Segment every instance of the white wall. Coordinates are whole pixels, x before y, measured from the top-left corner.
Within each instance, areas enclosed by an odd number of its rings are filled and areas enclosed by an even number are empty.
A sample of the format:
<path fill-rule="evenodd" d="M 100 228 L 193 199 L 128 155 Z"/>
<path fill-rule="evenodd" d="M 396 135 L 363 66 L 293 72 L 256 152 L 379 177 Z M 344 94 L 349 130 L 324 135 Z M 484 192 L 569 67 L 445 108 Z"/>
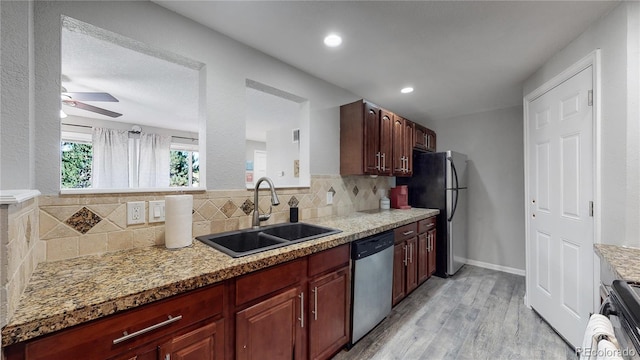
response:
<path fill-rule="evenodd" d="M 601 229 L 601 241 L 604 243 L 640 246 L 640 181 L 639 170 L 640 136 L 638 124 L 640 111 L 638 111 L 639 82 L 638 69 L 640 65 L 638 50 L 640 49 L 639 36 L 640 5 L 635 2 L 623 2 L 606 16 L 593 25 L 565 48 L 556 54 L 524 83 L 523 95 L 528 94 L 597 48 L 601 49 L 602 62 L 601 75 L 602 80 L 601 127 L 600 137 L 601 149 L 601 188 L 602 200 L 599 206 L 602 220 Z"/>
<path fill-rule="evenodd" d="M 19 129 L 23 132 L 35 132 L 35 149 L 20 147 L 19 155 L 33 157 L 30 166 L 35 166 L 33 186 L 45 194 L 56 194 L 59 189 L 59 137 L 60 127 L 58 115 L 60 104 L 60 15 L 66 15 L 158 48 L 183 55 L 206 64 L 207 170 L 207 187 L 211 189 L 244 188 L 245 83 L 248 78 L 300 96 L 310 100 L 311 174 L 339 174 L 339 105 L 358 99 L 355 95 L 303 72 L 150 2 L 39 1 L 34 4 L 34 40 L 28 43 L 35 51 L 35 101 L 30 101 L 28 106 L 35 107 L 35 124 L 25 129 L 24 106 L 17 115 L 3 120 L 2 145 L 11 140 L 4 132 L 4 128 Z M 3 2 L 2 22 L 15 19 L 16 24 L 27 20 L 21 9 L 15 9 Z M 9 48 L 6 55 L 3 41 L 3 56 L 16 56 L 19 61 L 27 62 L 28 57 L 21 48 Z M 2 170 L 9 173 L 13 168 L 5 164 L 3 155 Z"/>
<path fill-rule="evenodd" d="M 266 143 L 267 157 L 267 176 L 271 178 L 275 184 L 285 187 L 299 186 L 299 178 L 294 177 L 294 160 L 299 160 L 300 154 L 299 143 L 293 143 L 292 138 L 292 132 L 293 128 L 290 126 L 267 131 L 267 139 Z"/>
<path fill-rule="evenodd" d="M 0 62 L 1 66 L 0 91 L 0 102 L 1 106 L 0 127 L 0 189 L 30 189 L 34 187 L 33 134 L 33 105 L 34 91 L 33 2 L 27 1 L 2 2 L 0 9 L 1 16 L 0 27 Z"/>
<path fill-rule="evenodd" d="M 431 122 L 428 126 L 437 132 L 437 151 L 451 150 L 467 154 L 468 160 L 468 258 L 475 261 L 525 271 L 524 187 L 523 144 L 523 111 L 521 105 L 510 108 L 483 112 Z"/>

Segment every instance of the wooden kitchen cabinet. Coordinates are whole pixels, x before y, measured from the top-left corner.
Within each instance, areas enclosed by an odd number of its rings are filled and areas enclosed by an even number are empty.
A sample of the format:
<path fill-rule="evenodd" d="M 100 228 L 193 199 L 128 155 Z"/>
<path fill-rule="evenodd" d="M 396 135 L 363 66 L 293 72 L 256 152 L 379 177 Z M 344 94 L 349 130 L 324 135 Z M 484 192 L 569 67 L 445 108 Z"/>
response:
<path fill-rule="evenodd" d="M 405 177 L 412 175 L 412 152 L 414 141 L 414 123 L 397 115 L 394 115 L 393 124 L 393 175 Z"/>
<path fill-rule="evenodd" d="M 418 235 L 418 223 L 413 223 L 394 229 L 394 254 L 392 304 L 395 305 L 405 297 L 418 286 Z"/>
<path fill-rule="evenodd" d="M 224 320 L 214 322 L 182 335 L 176 337 L 159 346 L 160 360 L 215 360 L 224 358 Z"/>
<path fill-rule="evenodd" d="M 303 312 L 304 294 L 302 286 L 296 286 L 283 291 L 244 310 L 240 311 L 236 314 L 236 359 L 299 359 L 303 357 L 303 346 L 304 316 Z"/>
<path fill-rule="evenodd" d="M 224 285 L 217 285 L 179 295 L 97 320 L 23 343 L 19 343 L 4 350 L 7 360 L 32 359 L 159 359 L 158 349 L 163 345 L 184 337 L 185 332 L 196 334 L 206 333 L 215 337 L 217 348 L 214 354 L 218 359 L 224 356 L 224 334 L 222 326 L 216 327 L 213 334 L 210 326 L 201 324 L 213 322 L 218 325 L 222 320 Z M 185 340 L 179 344 L 186 344 Z"/>
<path fill-rule="evenodd" d="M 393 114 L 369 102 L 360 100 L 340 107 L 340 171 L 341 175 L 360 175 L 365 174 L 390 176 L 392 172 L 392 138 Z"/>
<path fill-rule="evenodd" d="M 415 124 L 414 139 L 414 143 L 413 147 L 419 150 L 434 152 L 436 151 L 436 132 L 419 124 Z"/>
<path fill-rule="evenodd" d="M 349 266 L 309 281 L 309 291 L 309 355 L 309 359 L 326 359 L 342 348 L 349 340 L 349 329 L 350 311 L 349 307 L 350 285 L 350 277 Z"/>
<path fill-rule="evenodd" d="M 420 284 L 427 280 L 435 271 L 435 250 L 436 228 L 436 217 L 432 217 L 418 222 L 418 284 Z"/>
<path fill-rule="evenodd" d="M 314 254 L 302 259 L 269 268 L 238 278 L 235 284 L 236 312 L 235 321 L 235 359 L 306 359 L 327 359 L 336 353 L 349 341 L 351 281 L 350 274 L 350 245 L 347 244 Z"/>

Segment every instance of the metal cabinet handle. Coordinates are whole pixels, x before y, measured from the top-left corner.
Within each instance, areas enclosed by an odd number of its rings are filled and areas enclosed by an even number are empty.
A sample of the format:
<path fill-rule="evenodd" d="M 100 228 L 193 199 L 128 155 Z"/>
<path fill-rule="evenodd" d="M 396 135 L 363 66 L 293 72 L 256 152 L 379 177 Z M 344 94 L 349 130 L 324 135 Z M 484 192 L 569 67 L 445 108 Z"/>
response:
<path fill-rule="evenodd" d="M 311 291 L 314 293 L 314 309 L 312 312 L 314 315 L 314 320 L 317 320 L 318 312 L 318 308 L 317 291 L 318 293 L 317 287 L 313 287 L 315 288 Z"/>
<path fill-rule="evenodd" d="M 403 262 L 406 267 L 408 264 L 407 260 L 408 254 L 408 247 L 405 245 L 403 246 L 404 250 L 404 258 Z"/>
<path fill-rule="evenodd" d="M 415 232 L 413 230 L 409 230 L 411 231 L 403 232 L 404 237 L 405 236 L 409 235 Z"/>
<path fill-rule="evenodd" d="M 167 320 L 137 331 L 130 334 L 126 331 L 123 332 L 123 336 L 112 341 L 114 345 L 115 345 L 133 338 L 138 336 L 149 332 L 165 326 L 169 325 L 182 319 L 182 315 L 180 315 L 173 317 L 169 315 Z"/>
<path fill-rule="evenodd" d="M 381 154 L 382 162 L 382 166 L 381 170 L 384 171 L 386 170 L 386 158 L 385 153 L 383 153 Z"/>
<path fill-rule="evenodd" d="M 427 236 L 427 242 L 426 249 L 427 253 L 431 251 L 430 248 L 431 250 L 431 236 L 429 233 Z"/>
<path fill-rule="evenodd" d="M 304 328 L 304 294 L 302 291 L 299 296 L 300 300 L 301 311 L 300 314 L 300 318 L 297 319 L 300 320 L 301 328 Z"/>

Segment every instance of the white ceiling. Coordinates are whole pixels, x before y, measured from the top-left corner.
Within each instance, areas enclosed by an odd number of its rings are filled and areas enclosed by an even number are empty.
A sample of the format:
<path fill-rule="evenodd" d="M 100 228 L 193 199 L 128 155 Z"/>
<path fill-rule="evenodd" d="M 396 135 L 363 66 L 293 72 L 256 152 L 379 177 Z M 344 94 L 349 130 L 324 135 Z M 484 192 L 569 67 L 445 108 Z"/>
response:
<path fill-rule="evenodd" d="M 439 119 L 522 104 L 522 83 L 550 57 L 569 43 L 597 19 L 620 3 L 615 1 L 298 1 L 153 1 L 241 42 L 413 120 Z M 343 44 L 337 49 L 327 49 L 321 41 L 328 32 L 338 32 L 343 38 Z M 406 96 L 398 91 L 405 86 L 413 86 L 416 91 Z"/>

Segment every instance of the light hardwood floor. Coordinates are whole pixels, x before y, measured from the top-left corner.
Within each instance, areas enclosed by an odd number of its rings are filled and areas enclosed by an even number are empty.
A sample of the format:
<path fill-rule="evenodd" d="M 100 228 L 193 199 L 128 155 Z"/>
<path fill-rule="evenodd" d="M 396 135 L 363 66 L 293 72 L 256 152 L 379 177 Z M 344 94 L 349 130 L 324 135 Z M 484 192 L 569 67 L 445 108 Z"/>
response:
<path fill-rule="evenodd" d="M 578 359 L 573 350 L 534 312 L 526 307 L 523 302 L 525 284 L 522 276 L 466 265 L 454 276 L 447 279 L 432 277 L 395 307 L 386 319 L 348 351 L 344 350 L 335 356 L 333 360 L 354 359 L 547 359 Z"/>

